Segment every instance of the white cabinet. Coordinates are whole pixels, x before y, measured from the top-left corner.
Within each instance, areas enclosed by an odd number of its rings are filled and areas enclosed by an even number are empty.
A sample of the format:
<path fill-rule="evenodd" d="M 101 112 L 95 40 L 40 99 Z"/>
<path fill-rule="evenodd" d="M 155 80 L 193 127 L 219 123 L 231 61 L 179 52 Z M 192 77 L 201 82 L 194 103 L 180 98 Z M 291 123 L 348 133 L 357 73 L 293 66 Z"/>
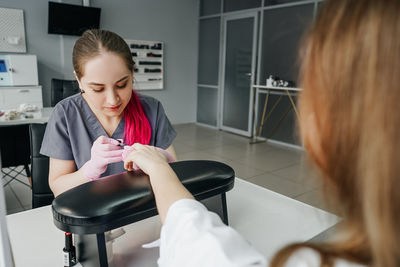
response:
<path fill-rule="evenodd" d="M 20 104 L 25 103 L 35 105 L 41 108 L 43 107 L 42 94 L 42 90 L 41 86 L 17 86 L 13 87 L 0 87 L 0 110 L 17 109 Z"/>
<path fill-rule="evenodd" d="M 38 80 L 37 59 L 36 55 L 20 54 L 0 54 L 0 67 L 2 71 L 0 73 L 0 86 L 14 87 L 19 86 L 34 86 L 38 85 Z"/>

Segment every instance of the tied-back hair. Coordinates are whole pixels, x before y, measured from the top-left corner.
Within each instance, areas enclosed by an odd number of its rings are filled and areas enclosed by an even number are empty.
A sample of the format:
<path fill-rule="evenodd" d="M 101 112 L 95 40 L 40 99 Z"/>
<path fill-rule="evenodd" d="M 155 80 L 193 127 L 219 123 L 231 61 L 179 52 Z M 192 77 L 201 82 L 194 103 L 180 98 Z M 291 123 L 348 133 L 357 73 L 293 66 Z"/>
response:
<path fill-rule="evenodd" d="M 132 145 L 135 143 L 139 143 L 148 145 L 150 143 L 151 133 L 151 129 L 150 124 L 147 117 L 144 112 L 140 100 L 135 91 L 133 91 L 132 96 L 129 103 L 126 107 L 124 111 L 125 124 L 124 135 L 125 144 Z"/>
<path fill-rule="evenodd" d="M 110 31 L 104 30 L 92 29 L 84 32 L 80 38 L 76 42 L 73 49 L 73 55 L 72 57 L 74 70 L 79 80 L 84 75 L 83 70 L 86 62 L 106 51 L 114 53 L 122 58 L 130 72 L 133 73 L 135 66 L 129 47 L 123 39 L 118 35 Z M 135 91 L 132 91 L 132 95 L 130 100 L 124 110 L 125 127 L 124 130 L 124 140 L 125 144 L 131 145 L 135 143 L 148 144 L 150 143 L 151 133 L 151 127 L 139 98 Z"/>
<path fill-rule="evenodd" d="M 400 0 L 329 0 L 325 2 L 315 22 L 304 39 L 300 77 L 303 90 L 299 98 L 300 120 L 300 130 L 309 158 L 319 169 L 325 185 L 325 192 L 328 198 L 340 208 L 339 212 L 343 219 L 342 227 L 335 240 L 321 244 L 296 244 L 288 246 L 276 254 L 270 266 L 283 266 L 288 258 L 299 248 L 309 247 L 315 249 L 321 256 L 321 266 L 333 266 L 335 259 L 340 258 L 374 267 L 400 267 L 400 112 L 396 109 L 400 104 Z M 314 118 L 315 130 L 317 137 L 308 131 L 310 117 Z"/>

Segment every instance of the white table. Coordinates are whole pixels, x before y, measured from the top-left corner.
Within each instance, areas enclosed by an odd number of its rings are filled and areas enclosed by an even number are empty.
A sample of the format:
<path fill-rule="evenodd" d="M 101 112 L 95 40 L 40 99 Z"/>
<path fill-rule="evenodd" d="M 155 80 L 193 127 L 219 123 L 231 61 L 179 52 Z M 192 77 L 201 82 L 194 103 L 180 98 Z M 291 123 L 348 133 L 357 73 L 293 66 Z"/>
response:
<path fill-rule="evenodd" d="M 296 107 L 295 103 L 292 97 L 291 93 L 297 93 L 303 90 L 300 88 L 285 87 L 281 87 L 261 85 L 252 85 L 251 87 L 255 92 L 255 96 L 253 104 L 254 108 L 253 134 L 250 143 L 252 144 L 266 141 L 261 136 L 262 130 L 265 122 L 266 122 L 281 100 L 284 95 L 288 95 L 291 104 L 284 114 L 280 118 L 277 124 L 273 128 L 270 132 L 274 132 L 279 125 L 281 121 L 285 118 L 291 107 L 295 112 L 297 118 L 299 118 L 299 114 Z M 260 93 L 265 93 L 266 95 L 262 114 L 259 125 L 258 130 L 256 129 L 257 125 L 258 117 L 258 107 L 259 97 Z M 271 91 L 276 92 L 281 96 L 275 102 L 271 108 L 267 115 L 266 113 L 269 95 L 271 94 Z"/>
<path fill-rule="evenodd" d="M 227 193 L 228 212 L 230 225 L 241 234 L 262 253 L 269 259 L 277 249 L 291 242 L 299 242 L 308 240 L 332 226 L 338 222 L 338 217 L 329 213 L 237 178 L 234 189 Z M 44 207 L 7 216 L 10 240 L 16 263 L 16 267 L 35 266 L 46 267 L 61 266 L 62 254 L 62 249 L 64 245 L 64 234 L 54 226 L 50 205 Z M 114 265 L 119 266 L 157 266 L 156 262 L 159 255 L 158 248 L 144 249 L 140 245 L 156 240 L 159 236 L 161 225 L 159 217 L 157 216 L 124 227 L 127 233 L 116 240 L 113 245 L 114 257 Z"/>
<path fill-rule="evenodd" d="M 53 107 L 46 107 L 34 112 L 24 112 L 27 114 L 33 115 L 33 118 L 21 118 L 23 117 L 13 120 L 5 120 L 5 116 L 4 115 L 0 117 L 0 127 L 3 126 L 10 126 L 27 124 L 38 123 L 47 123 L 48 120 L 53 109 Z"/>

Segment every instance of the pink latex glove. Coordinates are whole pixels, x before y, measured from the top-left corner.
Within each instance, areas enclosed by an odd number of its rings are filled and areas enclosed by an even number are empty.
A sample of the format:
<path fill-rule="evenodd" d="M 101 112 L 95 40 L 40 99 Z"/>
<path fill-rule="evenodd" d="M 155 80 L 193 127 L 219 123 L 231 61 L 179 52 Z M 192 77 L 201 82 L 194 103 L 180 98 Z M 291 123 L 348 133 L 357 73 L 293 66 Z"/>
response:
<path fill-rule="evenodd" d="M 163 149 L 156 147 L 156 149 L 162 153 L 166 158 L 168 162 L 169 163 L 174 162 L 175 160 L 173 156 L 170 153 Z M 122 159 L 125 160 L 130 153 L 135 150 L 133 147 L 129 146 L 125 146 L 122 155 Z M 133 162 L 132 163 L 132 167 L 135 171 L 136 170 L 140 168 Z"/>
<path fill-rule="evenodd" d="M 99 178 L 101 174 L 102 174 L 106 171 L 108 164 L 122 161 L 122 155 L 123 151 L 119 145 L 119 141 L 103 136 L 99 136 L 93 144 L 91 150 L 91 159 L 82 166 L 83 174 L 85 177 L 91 180 L 95 180 Z"/>

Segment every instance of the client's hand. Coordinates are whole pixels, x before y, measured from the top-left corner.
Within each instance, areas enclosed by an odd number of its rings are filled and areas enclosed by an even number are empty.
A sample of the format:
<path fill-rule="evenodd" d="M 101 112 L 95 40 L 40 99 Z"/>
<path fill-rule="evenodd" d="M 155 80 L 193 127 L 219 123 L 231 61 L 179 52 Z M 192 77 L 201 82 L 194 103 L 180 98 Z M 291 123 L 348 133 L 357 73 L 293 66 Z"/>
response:
<path fill-rule="evenodd" d="M 184 187 L 174 171 L 167 162 L 167 157 L 161 150 L 155 147 L 143 145 L 137 143 L 132 146 L 134 150 L 124 159 L 124 167 L 129 170 L 132 169 L 132 163 L 134 163 L 144 172 L 148 175 L 154 194 L 156 200 L 157 208 L 163 223 L 165 222 L 166 215 L 169 208 L 175 201 L 185 198 L 194 199 L 190 192 Z"/>
<path fill-rule="evenodd" d="M 153 170 L 157 170 L 160 167 L 169 165 L 166 163 L 175 161 L 170 154 L 164 150 L 153 146 L 144 145 L 137 143 L 130 147 L 125 147 L 124 154 L 123 153 L 124 165 L 125 169 L 130 170 L 134 169 L 139 168 L 144 172 L 149 175 Z"/>
<path fill-rule="evenodd" d="M 85 163 L 82 167 L 83 175 L 90 180 L 94 180 L 99 178 L 101 174 L 105 172 L 107 168 L 108 164 L 117 162 L 122 161 L 122 155 L 123 151 L 119 145 L 119 141 L 103 136 L 99 136 L 93 144 L 91 150 L 91 159 Z"/>

